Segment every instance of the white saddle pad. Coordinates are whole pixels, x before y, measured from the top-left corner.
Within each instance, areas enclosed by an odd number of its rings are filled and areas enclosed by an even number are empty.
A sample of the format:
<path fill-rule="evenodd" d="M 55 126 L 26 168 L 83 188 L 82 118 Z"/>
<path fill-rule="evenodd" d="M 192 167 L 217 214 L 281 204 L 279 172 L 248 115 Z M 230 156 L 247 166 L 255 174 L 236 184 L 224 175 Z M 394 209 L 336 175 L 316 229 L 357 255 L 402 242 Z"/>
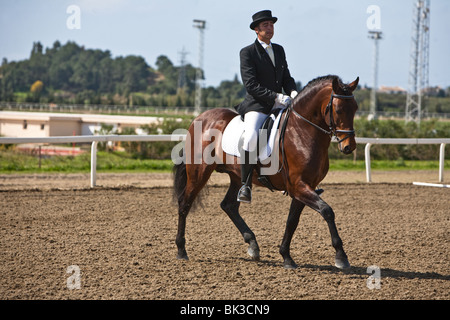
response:
<path fill-rule="evenodd" d="M 235 156 L 239 158 L 240 156 L 238 145 L 240 138 L 244 131 L 244 123 L 241 119 L 241 115 L 238 115 L 232 119 L 227 126 L 224 131 L 222 139 L 222 148 L 225 153 Z M 269 138 L 267 144 L 263 143 L 261 145 L 258 160 L 263 161 L 270 157 L 273 149 L 278 128 L 280 123 L 281 117 L 284 111 L 283 109 L 276 118 L 272 113 L 267 117 L 271 117 L 274 121 L 270 134 L 266 132 L 266 138 L 269 134 Z"/>

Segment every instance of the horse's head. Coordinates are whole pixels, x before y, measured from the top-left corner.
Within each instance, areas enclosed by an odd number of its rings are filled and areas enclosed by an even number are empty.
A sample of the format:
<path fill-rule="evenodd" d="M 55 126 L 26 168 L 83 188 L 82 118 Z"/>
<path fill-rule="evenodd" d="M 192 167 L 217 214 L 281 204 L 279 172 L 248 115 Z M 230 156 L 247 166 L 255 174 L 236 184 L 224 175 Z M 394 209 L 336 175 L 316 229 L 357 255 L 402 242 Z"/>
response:
<path fill-rule="evenodd" d="M 353 93 L 357 86 L 359 81 L 359 77 L 354 81 L 347 85 L 341 83 L 338 78 L 334 78 L 332 82 L 332 92 L 330 100 L 325 110 L 325 118 L 327 123 L 334 134 L 337 137 L 339 145 L 339 150 L 345 154 L 351 154 L 356 148 L 355 133 L 353 125 L 355 114 L 358 108 L 358 106 L 354 98 Z"/>

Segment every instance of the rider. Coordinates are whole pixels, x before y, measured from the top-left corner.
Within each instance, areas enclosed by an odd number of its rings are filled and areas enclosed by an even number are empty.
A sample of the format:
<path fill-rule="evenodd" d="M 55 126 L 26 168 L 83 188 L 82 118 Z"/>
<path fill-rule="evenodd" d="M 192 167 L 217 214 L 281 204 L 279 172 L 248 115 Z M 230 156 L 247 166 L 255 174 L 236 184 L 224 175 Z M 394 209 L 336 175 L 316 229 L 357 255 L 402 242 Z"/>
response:
<path fill-rule="evenodd" d="M 250 202 L 253 170 L 256 164 L 255 156 L 257 145 L 258 130 L 267 116 L 274 107 L 287 107 L 297 94 L 296 84 L 289 72 L 283 47 L 271 42 L 274 32 L 274 24 L 278 19 L 272 16 L 271 10 L 264 10 L 253 14 L 250 28 L 256 32 L 257 38 L 255 42 L 240 51 L 240 67 L 242 80 L 247 92 L 245 99 L 236 109 L 240 115 L 244 117 L 244 127 L 243 142 L 241 154 L 241 178 L 243 185 L 239 191 L 237 200 L 243 202 Z"/>

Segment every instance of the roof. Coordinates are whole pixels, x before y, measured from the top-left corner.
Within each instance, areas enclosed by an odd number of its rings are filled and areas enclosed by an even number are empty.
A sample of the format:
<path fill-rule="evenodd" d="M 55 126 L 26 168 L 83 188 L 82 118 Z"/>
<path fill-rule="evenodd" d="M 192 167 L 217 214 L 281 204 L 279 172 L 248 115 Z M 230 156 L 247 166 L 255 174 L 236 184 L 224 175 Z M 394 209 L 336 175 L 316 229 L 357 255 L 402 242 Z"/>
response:
<path fill-rule="evenodd" d="M 109 123 L 132 124 L 136 124 L 143 125 L 153 123 L 161 122 L 162 118 L 155 117 L 133 116 L 108 115 L 90 114 L 77 114 L 55 113 L 26 112 L 25 112 L 0 111 L 0 120 L 5 119 L 13 120 L 44 121 L 78 121 L 88 123 Z"/>

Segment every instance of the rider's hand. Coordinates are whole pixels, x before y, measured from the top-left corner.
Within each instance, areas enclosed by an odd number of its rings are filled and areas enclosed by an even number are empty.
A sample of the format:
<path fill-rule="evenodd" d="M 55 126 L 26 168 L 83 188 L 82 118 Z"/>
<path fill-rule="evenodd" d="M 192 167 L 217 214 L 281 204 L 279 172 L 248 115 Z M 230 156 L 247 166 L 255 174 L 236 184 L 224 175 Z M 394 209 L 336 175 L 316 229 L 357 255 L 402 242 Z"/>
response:
<path fill-rule="evenodd" d="M 294 90 L 293 90 L 290 95 L 291 99 L 294 99 L 298 94 L 298 92 Z"/>
<path fill-rule="evenodd" d="M 291 104 L 292 100 L 288 95 L 284 95 L 280 93 L 281 94 L 277 94 L 277 99 L 276 97 L 274 107 L 287 107 Z"/>

